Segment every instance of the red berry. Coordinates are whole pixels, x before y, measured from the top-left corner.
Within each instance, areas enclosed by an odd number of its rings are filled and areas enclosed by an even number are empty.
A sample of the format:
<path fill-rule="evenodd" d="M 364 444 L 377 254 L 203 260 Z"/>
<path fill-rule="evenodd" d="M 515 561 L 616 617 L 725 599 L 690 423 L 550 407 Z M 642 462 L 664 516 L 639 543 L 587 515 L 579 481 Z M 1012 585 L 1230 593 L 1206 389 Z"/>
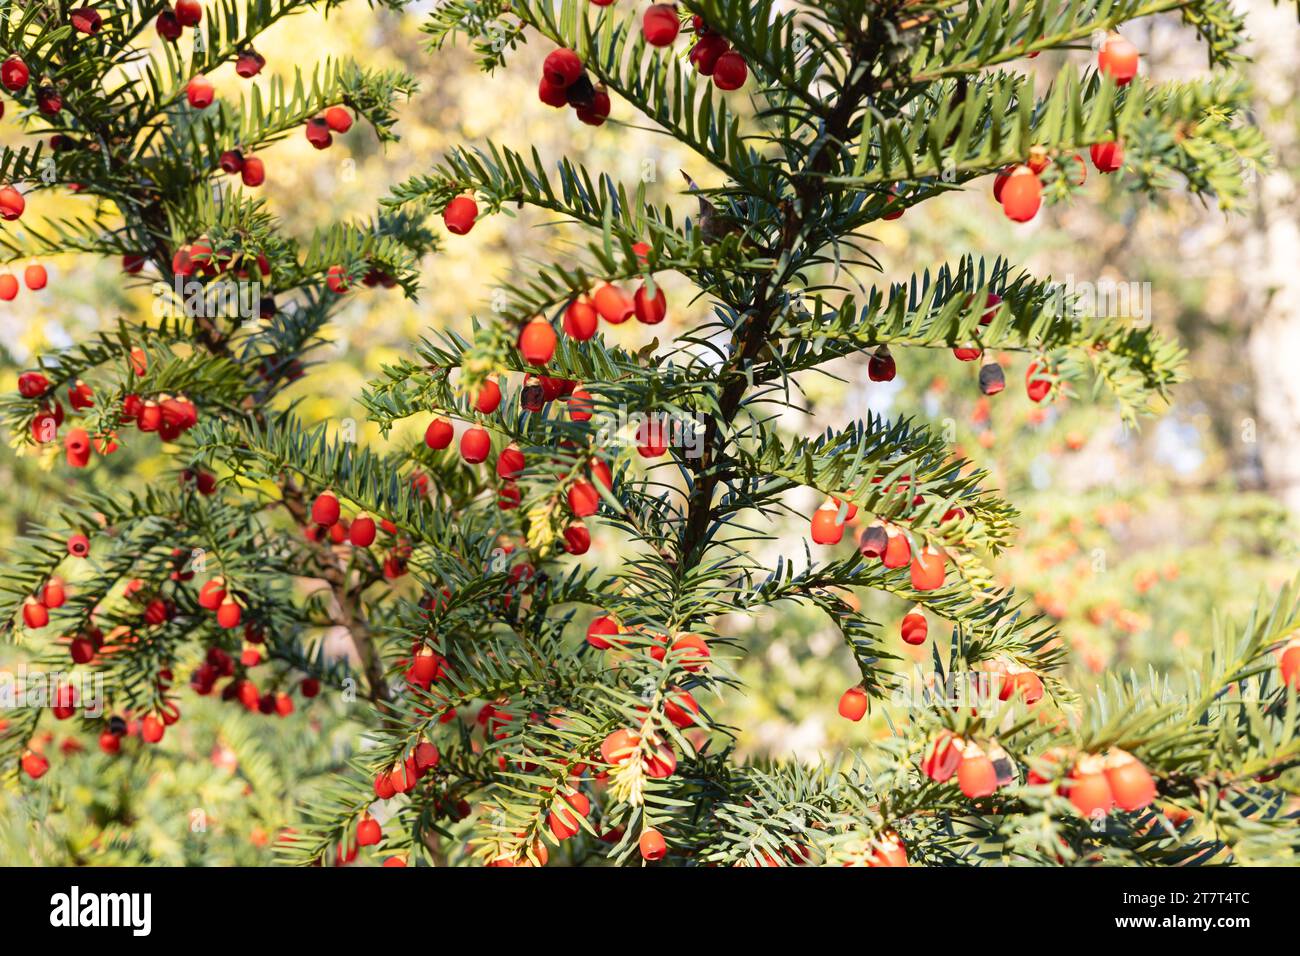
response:
<path fill-rule="evenodd" d="M 567 403 L 569 416 L 574 422 L 584 422 L 590 420 L 594 413 L 594 407 L 590 393 L 583 389 L 574 389 Z"/>
<path fill-rule="evenodd" d="M 912 586 L 919 591 L 930 591 L 942 586 L 945 576 L 946 554 L 928 545 L 913 554 L 911 565 L 911 576 Z"/>
<path fill-rule="evenodd" d="M 165 731 L 165 725 L 160 718 L 152 714 L 145 716 L 141 724 L 141 736 L 144 741 L 148 743 L 158 743 L 163 738 Z"/>
<path fill-rule="evenodd" d="M 666 297 L 661 287 L 656 287 L 654 298 L 649 296 L 646 284 L 642 283 L 634 293 L 634 309 L 637 320 L 644 324 L 657 324 L 663 321 L 666 316 L 667 308 Z"/>
<path fill-rule="evenodd" d="M 240 52 L 236 59 L 235 68 L 237 75 L 243 78 L 251 78 L 257 75 L 264 67 L 266 62 L 265 58 L 251 48 Z"/>
<path fill-rule="evenodd" d="M 1079 813 L 1086 817 L 1109 813 L 1114 805 L 1114 796 L 1104 771 L 1104 764 L 1101 758 L 1093 756 L 1081 757 L 1062 788 Z"/>
<path fill-rule="evenodd" d="M 594 93 L 590 104 L 579 107 L 576 112 L 579 120 L 588 125 L 597 126 L 603 125 L 611 110 L 611 102 L 607 90 L 599 87 Z"/>
<path fill-rule="evenodd" d="M 900 625 L 900 631 L 903 641 L 910 645 L 916 646 L 924 643 L 928 635 L 928 621 L 919 607 L 908 612 L 904 617 Z"/>
<path fill-rule="evenodd" d="M 473 228 L 478 212 L 477 204 L 472 197 L 463 195 L 453 198 L 443 212 L 444 223 L 449 231 L 456 235 L 465 235 Z"/>
<path fill-rule="evenodd" d="M 868 376 L 871 381 L 880 382 L 892 381 L 896 375 L 896 364 L 887 345 L 882 345 L 873 352 L 868 363 Z"/>
<path fill-rule="evenodd" d="M 1124 156 L 1123 146 L 1118 142 L 1105 142 L 1095 144 L 1090 147 L 1090 156 L 1095 167 L 1100 173 L 1107 174 L 1113 173 L 1122 167 Z"/>
<path fill-rule="evenodd" d="M 33 629 L 40 629 L 46 626 L 49 620 L 48 609 L 34 597 L 28 597 L 24 604 L 22 613 L 25 625 Z"/>
<path fill-rule="evenodd" d="M 323 117 L 310 117 L 306 122 L 304 129 L 307 140 L 319 151 L 331 147 L 333 139 L 329 126 Z"/>
<path fill-rule="evenodd" d="M 189 104 L 196 109 L 204 109 L 212 104 L 215 95 L 213 85 L 201 74 L 192 78 L 187 85 L 186 93 Z"/>
<path fill-rule="evenodd" d="M 336 105 L 327 109 L 323 116 L 325 123 L 331 131 L 343 134 L 348 132 L 353 124 L 353 119 L 348 110 L 341 106 Z"/>
<path fill-rule="evenodd" d="M 98 744 L 102 752 L 111 755 L 117 754 L 120 750 L 121 744 L 121 740 L 119 736 L 106 729 L 100 735 L 98 739 Z"/>
<path fill-rule="evenodd" d="M 1104 773 L 1117 806 L 1124 811 L 1135 811 L 1145 808 L 1155 800 L 1156 786 L 1153 778 L 1145 766 L 1130 754 L 1123 750 L 1113 749 L 1106 756 Z"/>
<path fill-rule="evenodd" d="M 1010 174 L 1001 191 L 1001 201 L 1005 215 L 1013 221 L 1024 222 L 1034 218 L 1041 205 L 1042 187 L 1038 177 L 1026 166 L 1017 166 Z"/>
<path fill-rule="evenodd" d="M 590 300 L 585 296 L 580 296 L 568 305 L 565 312 L 563 320 L 563 331 L 570 337 L 580 341 L 588 340 L 593 337 L 597 329 L 598 321 L 598 315 Z"/>
<path fill-rule="evenodd" d="M 1098 67 L 1100 72 L 1110 76 L 1121 86 L 1128 84 L 1138 74 L 1139 60 L 1139 53 L 1136 46 L 1118 33 L 1110 32 L 1102 43 L 1098 57 Z"/>
<path fill-rule="evenodd" d="M 14 221 L 21 217 L 25 209 L 25 200 L 22 194 L 12 186 L 6 186 L 0 189 L 0 217 L 7 221 Z"/>
<path fill-rule="evenodd" d="M 671 45 L 679 33 L 680 23 L 675 6 L 670 4 L 658 3 L 650 6 L 645 12 L 642 22 L 642 31 L 647 43 L 653 46 L 661 47 Z"/>
<path fill-rule="evenodd" d="M 482 414 L 490 414 L 498 408 L 502 399 L 501 388 L 494 378 L 488 378 L 481 387 L 475 399 L 474 407 Z"/>
<path fill-rule="evenodd" d="M 202 8 L 200 0 L 176 0 L 175 7 L 176 17 L 182 26 L 195 27 L 202 19 Z"/>
<path fill-rule="evenodd" d="M 963 756 L 957 740 L 950 731 L 945 730 L 932 742 L 922 763 L 922 772 L 931 779 L 940 783 L 948 781 L 957 772 Z"/>
<path fill-rule="evenodd" d="M 664 703 L 663 713 L 677 727 L 681 730 L 698 724 L 697 717 L 701 712 L 700 706 L 689 691 L 679 690 L 668 695 Z"/>
<path fill-rule="evenodd" d="M 240 171 L 242 183 L 251 188 L 255 188 L 263 184 L 265 180 L 265 169 L 263 160 L 257 157 L 246 157 L 243 161 Z"/>
<path fill-rule="evenodd" d="M 373 518 L 363 512 L 354 520 L 349 529 L 349 540 L 354 547 L 367 548 L 374 542 L 377 532 L 376 524 Z"/>
<path fill-rule="evenodd" d="M 43 265 L 36 263 L 32 263 L 27 266 L 24 272 L 24 279 L 27 286 L 30 290 L 37 291 L 42 289 L 46 286 L 48 279 L 47 271 Z"/>
<path fill-rule="evenodd" d="M 714 65 L 712 76 L 715 84 L 720 90 L 729 91 L 741 88 L 746 82 L 748 70 L 746 62 L 740 54 L 734 51 L 727 51 L 718 56 Z"/>
<path fill-rule="evenodd" d="M 20 765 L 23 771 L 32 779 L 40 779 L 49 769 L 48 759 L 42 754 L 27 749 L 21 756 Z"/>
<path fill-rule="evenodd" d="M 1283 686 L 1293 687 L 1300 691 L 1300 638 L 1293 638 L 1283 647 L 1278 660 L 1280 675 Z"/>
<path fill-rule="evenodd" d="M 85 557 L 89 555 L 90 546 L 88 538 L 83 534 L 74 534 L 68 538 L 67 545 L 68 552 L 71 556 L 78 557 Z"/>
<path fill-rule="evenodd" d="M 642 832 L 638 844 L 641 855 L 645 860 L 653 862 L 662 859 L 666 854 L 667 849 L 664 838 L 658 830 L 653 828 L 648 828 Z"/>
<path fill-rule="evenodd" d="M 338 499 L 333 492 L 328 490 L 319 494 L 313 502 L 311 509 L 311 516 L 314 523 L 323 527 L 329 527 L 338 522 L 340 515 L 340 505 Z"/>
<path fill-rule="evenodd" d="M 637 752 L 640 746 L 641 738 L 632 731 L 625 729 L 619 729 L 610 733 L 602 742 L 600 748 L 601 757 L 607 764 L 618 766 L 628 763 Z"/>
<path fill-rule="evenodd" d="M 48 378 L 39 372 L 23 372 L 18 379 L 18 387 L 20 395 L 25 398 L 35 398 L 45 393 L 49 388 L 50 384 Z"/>
<path fill-rule="evenodd" d="M 535 366 L 544 366 L 550 361 L 554 354 L 557 342 L 557 336 L 551 324 L 543 318 L 538 317 L 529 321 L 521 331 L 518 341 L 519 351 L 528 363 Z"/>
<path fill-rule="evenodd" d="M 29 82 L 30 72 L 24 61 L 18 55 L 11 55 L 0 66 L 0 81 L 8 91 L 15 92 L 24 89 Z"/>
<path fill-rule="evenodd" d="M 429 741 L 421 741 L 415 748 L 413 755 L 417 770 L 422 772 L 436 767 L 440 760 L 440 754 L 437 747 Z"/>
<path fill-rule="evenodd" d="M 223 151 L 219 159 L 219 164 L 223 172 L 231 175 L 238 173 L 243 169 L 244 163 L 244 159 L 242 153 L 236 149 Z"/>
<path fill-rule="evenodd" d="M 667 450 L 669 439 L 669 424 L 663 416 L 652 416 L 642 421 L 638 426 L 636 436 L 638 454 L 644 458 L 651 459 L 663 456 Z"/>
<path fill-rule="evenodd" d="M 622 290 L 611 284 L 606 283 L 597 288 L 592 298 L 592 302 L 600 317 L 613 324 L 622 324 L 635 313 L 635 303 Z"/>
<path fill-rule="evenodd" d="M 591 533 L 581 521 L 573 521 L 563 532 L 565 550 L 572 555 L 584 555 L 591 547 Z"/>
<path fill-rule="evenodd" d="M 619 635 L 621 630 L 617 621 L 612 617 L 606 615 L 595 618 L 588 627 L 586 639 L 591 646 L 601 650 L 608 649 L 614 645 L 606 637 Z"/>
<path fill-rule="evenodd" d="M 472 464 L 477 464 L 486 460 L 491 448 L 491 438 L 485 429 L 476 426 L 469 429 L 462 435 L 460 446 L 461 454 L 465 461 Z"/>
<path fill-rule="evenodd" d="M 183 28 L 174 10 L 165 8 L 158 16 L 155 23 L 156 30 L 163 39 L 174 43 L 180 37 Z"/>
<path fill-rule="evenodd" d="M 706 666 L 711 654 L 706 641 L 698 635 L 688 633 L 680 635 L 674 640 L 670 648 L 670 652 L 675 655 L 678 662 L 689 672 L 698 672 Z"/>
<path fill-rule="evenodd" d="M 356 841 L 358 846 L 368 846 L 378 844 L 382 838 L 382 830 L 378 822 L 371 817 L 367 816 L 358 823 L 356 834 Z"/>
<path fill-rule="evenodd" d="M 543 62 L 543 76 L 553 86 L 566 89 L 578 80 L 583 74 L 583 63 L 575 51 L 565 48 L 560 48 L 549 53 Z"/>
<path fill-rule="evenodd" d="M 74 662 L 80 664 L 87 664 L 94 658 L 95 652 L 94 642 L 90 638 L 83 636 L 78 636 L 70 642 L 70 654 Z"/>
<path fill-rule="evenodd" d="M 300 685 L 300 690 L 304 698 L 311 699 L 318 695 L 320 688 L 320 682 L 316 678 L 308 677 L 303 679 Z"/>
<path fill-rule="evenodd" d="M 435 450 L 448 448 L 454 435 L 454 428 L 448 420 L 436 417 L 428 426 L 425 433 L 425 442 L 428 447 Z"/>
<path fill-rule="evenodd" d="M 872 852 L 865 862 L 868 867 L 908 867 L 908 862 L 905 845 L 895 832 L 885 832 L 875 839 L 872 844 Z"/>
<path fill-rule="evenodd" d="M 887 542 L 885 551 L 882 556 L 882 564 L 888 568 L 899 568 L 909 565 L 911 558 L 911 547 L 908 537 L 893 526 L 886 528 Z"/>
<path fill-rule="evenodd" d="M 964 795 L 970 798 L 984 797 L 993 794 L 998 788 L 996 771 L 991 760 L 981 747 L 968 743 L 963 751 L 957 771 L 958 784 Z"/>
<path fill-rule="evenodd" d="M 526 464 L 525 456 L 516 446 L 511 445 L 502 450 L 498 457 L 496 470 L 499 477 L 506 480 L 518 480 Z"/>
<path fill-rule="evenodd" d="M 549 106 L 556 108 L 562 108 L 568 105 L 565 87 L 556 85 L 544 74 L 539 82 L 538 95 L 540 101 Z"/>
<path fill-rule="evenodd" d="M 226 593 L 224 582 L 224 578 L 218 577 L 206 582 L 200 587 L 197 598 L 197 602 L 202 608 L 216 611 L 225 599 Z"/>
<path fill-rule="evenodd" d="M 999 696 L 1000 700 L 1007 700 L 1016 695 L 1021 696 L 1027 705 L 1032 705 L 1040 701 L 1044 693 L 1044 686 L 1040 677 L 1031 670 L 1018 665 L 1013 665 L 1008 667 L 1003 675 Z"/>
<path fill-rule="evenodd" d="M 241 620 L 242 612 L 241 606 L 228 596 L 221 604 L 217 610 L 217 622 L 220 627 L 227 629 L 232 629 L 238 626 Z"/>
<path fill-rule="evenodd" d="M 1042 402 L 1052 390 L 1053 380 L 1050 370 L 1044 362 L 1041 366 L 1038 360 L 1030 363 L 1026 373 L 1026 388 L 1028 396 L 1034 402 Z"/>
<path fill-rule="evenodd" d="M 839 507 L 832 501 L 828 500 L 815 513 L 811 521 L 811 535 L 814 543 L 825 545 L 834 545 L 841 541 L 844 531 L 844 522 L 839 519 Z"/>
<path fill-rule="evenodd" d="M 73 27 L 77 32 L 87 35 L 94 35 L 99 31 L 102 24 L 102 17 L 93 7 L 81 7 L 70 12 L 70 21 Z"/>
<path fill-rule="evenodd" d="M 578 479 L 568 489 L 567 498 L 570 509 L 574 515 L 581 518 L 595 514 L 599 507 L 600 495 L 592 483 L 584 479 Z"/>
<path fill-rule="evenodd" d="M 855 722 L 860 721 L 868 710 L 869 698 L 864 688 L 859 685 L 845 691 L 839 700 L 838 709 L 840 716 Z"/>
<path fill-rule="evenodd" d="M 341 265 L 336 264 L 329 267 L 327 271 L 326 283 L 331 292 L 338 294 L 343 294 L 350 288 L 350 279 L 346 269 Z"/>

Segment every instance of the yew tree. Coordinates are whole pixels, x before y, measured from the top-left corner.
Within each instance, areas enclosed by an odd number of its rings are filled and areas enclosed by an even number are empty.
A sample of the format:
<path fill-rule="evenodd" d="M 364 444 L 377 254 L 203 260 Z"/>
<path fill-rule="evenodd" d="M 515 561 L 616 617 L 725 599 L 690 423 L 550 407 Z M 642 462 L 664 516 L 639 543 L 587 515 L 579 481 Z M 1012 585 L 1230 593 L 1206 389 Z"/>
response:
<path fill-rule="evenodd" d="M 618 181 L 580 157 L 490 142 L 466 143 L 394 189 L 372 220 L 323 227 L 309 243 L 290 238 L 261 197 L 260 149 L 288 134 L 321 148 L 366 122 L 393 144 L 396 101 L 418 93 L 413 78 L 349 63 L 304 66 L 295 83 L 258 79 L 262 30 L 305 7 L 336 7 L 292 0 L 27 4 L 0 21 L 0 75 L 31 145 L 4 150 L 0 245 L 13 262 L 73 251 L 122 258 L 125 282 L 160 283 L 178 307 L 166 318 L 125 318 L 86 342 L 43 356 L 4 400 L 3 414 L 23 452 L 59 458 L 55 468 L 105 468 L 138 443 L 158 443 L 174 464 L 167 483 L 124 476 L 114 493 L 86 494 L 53 511 L 15 547 L 0 582 L 0 618 L 39 664 L 66 674 L 49 707 L 16 711 L 3 738 L 4 759 L 22 787 L 42 787 L 49 759 L 29 746 L 42 721 L 75 718 L 119 760 L 165 746 L 188 693 L 206 694 L 273 716 L 358 692 L 371 729 L 304 807 L 279 851 L 287 862 L 348 862 L 364 849 L 391 864 L 862 865 L 1279 861 L 1294 853 L 1300 594 L 1293 586 L 1241 626 L 1209 623 L 1197 674 L 1173 687 L 1164 676 L 1115 676 L 1099 694 L 1081 700 L 1057 675 L 1065 656 L 1054 622 L 1032 613 L 998 580 L 1019 517 L 980 466 L 909 410 L 801 435 L 804 385 L 815 375 L 865 364 L 873 382 L 906 375 L 909 354 L 952 351 L 966 384 L 999 402 L 1111 401 L 1134 424 L 1179 381 L 1181 351 L 1131 316 L 1092 313 L 994 250 L 968 249 L 901 283 L 883 281 L 874 231 L 913 207 L 963 188 L 991 191 L 988 216 L 1030 221 L 1047 205 L 1087 202 L 1101 176 L 1123 181 L 1135 200 L 1177 188 L 1231 209 L 1246 198 L 1266 147 L 1244 111 L 1248 91 L 1235 69 L 1246 26 L 1226 0 L 446 0 L 424 15 L 430 60 L 465 43 L 489 76 L 530 70 L 552 123 L 653 129 L 691 153 L 712 175 L 684 179 L 679 190 Z M 555 225 L 474 316 L 439 316 L 443 330 L 413 344 L 359 398 L 386 443 L 337 423 L 304 421 L 282 393 L 310 364 L 331 316 L 356 294 L 419 296 L 421 266 L 441 245 L 476 242 L 478 219 L 528 208 Z M 840 699 L 821 702 L 848 721 L 885 715 L 836 763 L 740 759 L 721 711 L 727 697 L 743 693 L 733 666 L 748 653 L 737 617 L 803 603 L 841 632 L 859 673 Z M 1130 20 L 1178 16 L 1209 55 L 1205 75 L 1180 82 L 1147 75 L 1124 27 Z M 64 189 L 85 199 L 82 218 L 41 219 L 41 196 Z M 78 680 L 102 674 L 110 705 L 101 716 L 77 712 Z M 909 608 L 900 629 L 874 620 L 863 602 L 876 591 Z M 346 628 L 359 666 L 324 653 L 321 633 Z M 215 88 L 204 75 L 232 61 L 247 85 Z M 644 328 L 640 346 L 608 342 L 602 327 Z M 922 672 L 908 666 L 904 645 L 929 644 Z M 811 514 L 794 514 L 810 492 L 826 503 Z"/>

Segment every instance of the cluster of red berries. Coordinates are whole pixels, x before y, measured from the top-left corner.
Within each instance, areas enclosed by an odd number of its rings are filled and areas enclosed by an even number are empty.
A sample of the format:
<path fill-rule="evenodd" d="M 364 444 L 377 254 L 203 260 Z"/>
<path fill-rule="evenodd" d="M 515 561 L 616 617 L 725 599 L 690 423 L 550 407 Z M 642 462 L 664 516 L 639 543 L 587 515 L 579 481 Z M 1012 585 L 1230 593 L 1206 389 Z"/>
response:
<path fill-rule="evenodd" d="M 648 656 L 661 663 L 671 655 L 672 659 L 690 673 L 698 673 L 706 667 L 711 655 L 708 643 L 701 635 L 683 632 L 673 636 L 671 644 L 666 636 L 659 634 L 649 634 Z M 589 624 L 586 636 L 587 643 L 596 650 L 630 647 L 629 631 L 612 615 L 606 613 L 597 617 Z M 678 689 L 666 697 L 665 714 L 676 726 L 684 728 L 696 723 L 693 715 L 700 714 L 699 705 L 689 692 Z"/>
<path fill-rule="evenodd" d="M 710 78 L 719 89 L 727 91 L 740 89 L 746 82 L 748 75 L 748 66 L 743 56 L 734 50 L 726 38 L 710 30 L 701 17 L 697 15 L 693 17 L 693 28 L 697 39 L 689 54 L 690 61 L 699 74 Z"/>
<path fill-rule="evenodd" d="M 305 136 L 315 149 L 322 150 L 332 145 L 333 133 L 346 134 L 353 126 L 353 118 L 346 108 L 337 105 L 328 108 L 319 116 L 313 117 L 308 120 L 305 127 Z"/>
<path fill-rule="evenodd" d="M 10 92 L 17 93 L 27 88 L 30 80 L 30 70 L 24 61 L 18 55 L 12 55 L 0 65 L 0 83 Z M 34 99 L 39 112 L 48 116 L 53 116 L 61 111 L 63 104 L 62 98 L 55 86 L 49 82 L 43 82 L 37 88 Z M 89 26 L 93 18 L 85 18 L 82 22 Z M 2 105 L 0 105 L 0 116 L 4 115 Z"/>
<path fill-rule="evenodd" d="M 1058 749 L 1050 750 L 1031 766 L 1026 780 L 1031 784 L 1046 784 L 1057 780 L 1057 791 L 1068 799 L 1080 814 L 1088 818 L 1107 814 L 1116 808 L 1126 811 L 1137 811 L 1149 806 L 1156 797 L 1156 784 L 1148 769 L 1130 753 L 1118 748 L 1111 748 L 1105 755 L 1087 754 L 1077 755 L 1068 774 L 1060 778 L 1060 768 L 1069 764 L 1069 754 Z"/>
<path fill-rule="evenodd" d="M 1058 749 L 1051 750 L 1030 763 L 1025 782 L 1035 785 L 1057 782 L 1059 791 L 1086 817 L 1107 813 L 1116 808 L 1127 811 L 1140 810 L 1151 804 L 1157 795 L 1155 782 L 1147 768 L 1128 752 L 1113 747 L 1105 756 L 1085 754 L 1076 757 L 1068 774 L 1061 776 L 1061 769 L 1070 764 L 1069 755 Z M 965 796 L 973 799 L 989 796 L 1014 779 L 1014 769 L 1010 757 L 995 742 L 985 747 L 945 730 L 932 740 L 923 757 L 921 771 L 931 779 L 942 784 L 956 776 L 958 785 Z"/>
<path fill-rule="evenodd" d="M 342 517 L 340 501 L 331 490 L 325 490 L 314 499 L 310 511 L 311 524 L 307 527 L 305 533 L 308 540 L 314 542 L 329 542 L 335 545 L 348 543 L 357 548 L 369 548 L 374 544 L 380 531 L 392 539 L 382 565 L 385 578 L 391 580 L 401 577 L 407 572 L 407 561 L 411 553 L 411 544 L 401 535 L 397 526 L 387 519 L 377 520 L 363 510 L 350 520 Z M 412 485 L 418 492 L 427 488 L 427 476 L 420 474 L 412 478 Z"/>
<path fill-rule="evenodd" d="M 197 408 L 186 397 L 163 394 L 147 400 L 134 393 L 124 396 L 120 418 L 123 423 L 135 422 L 141 432 L 157 432 L 165 441 L 171 441 L 198 422 Z M 31 425 L 33 438 L 39 445 L 53 441 L 64 420 L 63 406 L 59 400 L 49 395 L 50 383 L 43 373 L 32 371 L 19 376 L 19 392 L 24 398 L 44 399 Z M 92 449 L 104 455 L 111 454 L 118 449 L 115 433 L 96 437 L 92 440 L 84 428 L 70 428 L 64 440 L 67 460 L 72 467 L 87 467 Z M 94 407 L 94 392 L 90 385 L 78 379 L 69 386 L 68 397 L 71 407 L 78 411 Z M 133 364 L 138 371 L 145 361 L 143 353 L 136 357 L 133 353 Z"/>
<path fill-rule="evenodd" d="M 1001 204 L 1005 215 L 1015 222 L 1025 222 L 1034 218 L 1041 207 L 1042 193 L 1041 174 L 1052 161 L 1044 149 L 1036 146 L 1025 163 L 1005 168 L 996 175 L 993 186 L 993 198 Z M 1110 174 L 1120 169 L 1123 162 L 1123 148 L 1118 142 L 1110 141 L 1094 144 L 1089 150 L 1094 167 L 1102 174 Z M 1067 173 L 1075 184 L 1081 186 L 1087 179 L 1087 168 L 1081 156 L 1075 153 L 1068 160 Z"/>
<path fill-rule="evenodd" d="M 255 256 L 250 252 L 238 253 L 232 246 L 214 247 L 211 238 L 205 235 L 189 243 L 184 243 L 177 247 L 172 256 L 171 267 L 175 276 L 209 278 L 229 272 L 239 279 L 249 278 L 251 266 L 255 263 L 257 271 L 263 278 L 271 275 L 271 264 L 266 255 L 260 252 Z M 124 257 L 124 269 L 133 274 L 139 272 L 145 263 L 141 257 Z M 245 167 L 252 159 L 243 159 Z"/>
<path fill-rule="evenodd" d="M 204 583 L 199 589 L 197 602 L 200 607 L 214 612 L 218 625 L 224 629 L 233 629 L 242 622 L 243 602 L 237 595 L 227 589 L 224 577 L 217 576 Z M 261 634 L 256 633 L 258 640 L 254 643 L 261 643 Z"/>
<path fill-rule="evenodd" d="M 965 796 L 972 799 L 993 795 L 1001 785 L 1009 784 L 1015 777 L 1010 758 L 1000 746 L 994 743 L 983 746 L 972 740 L 964 739 L 944 730 L 931 742 L 923 758 L 921 769 L 926 776 L 939 783 L 947 782 L 956 775 L 958 785 Z"/>
<path fill-rule="evenodd" d="M 895 569 L 910 566 L 912 587 L 919 591 L 930 591 L 941 587 L 945 580 L 947 555 L 943 550 L 927 544 L 915 552 L 905 531 L 896 524 L 876 517 L 862 532 L 859 543 L 860 553 L 867 558 L 879 558 L 886 568 Z M 816 544 L 836 545 L 842 540 L 846 524 L 854 521 L 859 513 L 857 505 L 830 496 L 811 519 L 811 537 Z M 914 493 L 910 475 L 905 475 L 884 490 L 887 495 L 907 497 L 912 508 L 922 504 L 924 497 Z M 962 519 L 966 515 L 962 508 L 951 508 L 944 514 L 941 523 Z M 878 475 L 872 483 L 880 483 L 883 479 Z"/>
<path fill-rule="evenodd" d="M 618 326 L 634 316 L 640 322 L 649 326 L 663 322 L 667 315 L 667 302 L 663 288 L 656 286 L 653 295 L 647 282 L 642 281 L 631 296 L 612 283 L 601 283 L 592 293 L 580 295 L 569 304 L 564 313 L 562 327 L 566 335 L 578 341 L 586 341 L 593 337 L 597 329 L 599 318 Z"/>
<path fill-rule="evenodd" d="M 993 190 L 994 198 L 1002 205 L 1005 215 L 1013 221 L 1024 222 L 1034 218 L 1041 206 L 1042 188 L 1039 176 L 1051 161 L 1045 150 L 1035 147 L 1026 163 L 1005 169 L 996 176 Z M 1128 84 L 1138 73 L 1139 56 L 1137 48 L 1129 41 L 1113 31 L 1105 39 L 1098 53 L 1098 68 L 1101 73 L 1112 78 L 1121 86 Z M 1123 162 L 1123 148 L 1117 141 L 1093 144 L 1090 151 L 1092 162 L 1099 173 L 1108 174 L 1120 169 Z M 1079 187 L 1086 181 L 1087 172 L 1082 157 L 1076 154 L 1070 158 L 1071 169 L 1067 173 Z"/>
<path fill-rule="evenodd" d="M 57 577 L 51 577 L 41 588 L 38 594 L 27 598 L 22 609 L 22 617 L 25 625 L 32 629 L 41 629 L 49 623 L 49 611 L 63 606 L 66 600 L 66 590 L 63 580 Z"/>
<path fill-rule="evenodd" d="M 237 149 L 223 151 L 220 157 L 219 164 L 222 170 L 229 175 L 240 175 L 242 182 L 251 189 L 260 186 L 265 182 L 265 165 L 261 158 L 254 156 L 245 156 L 241 150 Z"/>
<path fill-rule="evenodd" d="M 960 362 L 972 362 L 982 358 L 978 379 L 980 390 L 987 397 L 1004 391 L 1006 384 L 1005 373 L 996 358 L 986 354 L 977 338 L 953 347 L 953 354 Z M 1052 393 L 1059 379 L 1049 361 L 1043 356 L 1031 362 L 1026 371 L 1026 393 L 1033 402 L 1041 403 Z M 882 344 L 872 352 L 868 362 L 868 378 L 874 382 L 890 382 L 897 376 L 897 365 L 887 345 Z M 979 319 L 979 326 L 991 325 L 1003 302 L 1001 296 L 991 292 L 986 295 L 984 310 Z M 968 308 L 972 300 L 967 296 Z"/>
<path fill-rule="evenodd" d="M 390 769 L 377 774 L 374 781 L 374 793 L 378 799 L 389 799 L 397 794 L 409 792 L 426 773 L 436 767 L 440 759 L 440 754 L 437 747 L 429 741 L 421 741 L 405 758 L 397 760 Z"/>
<path fill-rule="evenodd" d="M 155 22 L 156 29 L 160 37 L 170 42 L 176 42 L 180 37 L 184 27 L 194 28 L 201 22 L 203 9 L 199 0 L 176 0 L 175 5 L 164 8 L 159 14 Z"/>
<path fill-rule="evenodd" d="M 34 260 L 25 267 L 23 277 L 28 290 L 37 291 L 44 289 L 48 282 L 48 274 L 46 268 Z M 12 301 L 18 294 L 20 287 L 17 277 L 7 270 L 0 274 L 0 300 L 7 301 Z M 0 202 L 4 201 L 0 196 Z"/>
<path fill-rule="evenodd" d="M 594 126 L 602 126 L 610 114 L 611 103 L 608 91 L 603 85 L 598 86 L 592 83 L 578 54 L 571 49 L 561 48 L 551 52 L 545 59 L 538 91 L 539 99 L 547 105 L 557 108 L 572 106 L 583 123 Z"/>

